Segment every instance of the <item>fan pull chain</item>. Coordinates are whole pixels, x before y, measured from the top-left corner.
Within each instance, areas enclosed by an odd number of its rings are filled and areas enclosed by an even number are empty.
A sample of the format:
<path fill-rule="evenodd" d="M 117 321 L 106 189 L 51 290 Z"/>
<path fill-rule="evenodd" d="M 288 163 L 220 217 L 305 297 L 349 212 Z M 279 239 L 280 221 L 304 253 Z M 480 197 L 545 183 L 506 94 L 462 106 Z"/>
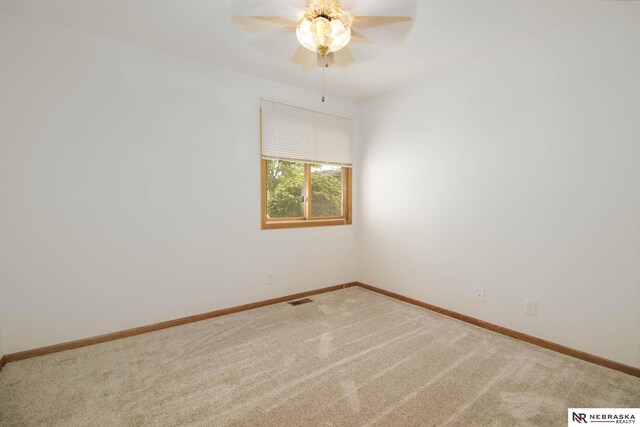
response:
<path fill-rule="evenodd" d="M 324 97 L 325 91 L 325 68 L 327 67 L 324 67 L 324 56 L 323 58 L 322 77 L 322 96 L 321 100 L 324 104 L 325 100 L 325 95 Z"/>
<path fill-rule="evenodd" d="M 325 70 L 329 65 L 327 61 L 326 63 L 326 58 L 327 57 L 323 56 L 322 79 L 322 96 L 321 100 L 324 104 L 325 100 Z"/>

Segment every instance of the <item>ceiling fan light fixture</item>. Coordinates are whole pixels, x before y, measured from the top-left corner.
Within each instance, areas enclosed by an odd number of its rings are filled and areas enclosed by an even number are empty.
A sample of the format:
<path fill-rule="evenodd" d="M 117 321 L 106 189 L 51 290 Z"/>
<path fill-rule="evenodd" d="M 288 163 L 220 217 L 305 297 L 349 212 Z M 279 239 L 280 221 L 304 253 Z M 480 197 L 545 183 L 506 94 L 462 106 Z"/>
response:
<path fill-rule="evenodd" d="M 330 51 L 333 52 L 337 51 L 345 47 L 349 42 L 351 38 L 351 28 L 347 28 L 339 32 L 337 32 L 330 45 Z"/>
<path fill-rule="evenodd" d="M 316 51 L 316 46 L 313 35 L 311 27 L 312 27 L 311 21 L 303 20 L 298 26 L 296 33 L 298 40 L 302 46 L 312 51 Z"/>
<path fill-rule="evenodd" d="M 300 18 L 296 31 L 297 37 L 302 46 L 323 56 L 329 53 L 337 51 L 345 47 L 349 42 L 351 38 L 351 18 L 349 14 L 341 8 L 338 1 L 332 0 L 310 0 L 306 9 Z"/>
<path fill-rule="evenodd" d="M 321 17 L 317 17 L 312 21 L 311 26 L 315 46 L 328 46 L 331 38 L 332 32 L 331 28 L 330 21 L 325 18 Z"/>

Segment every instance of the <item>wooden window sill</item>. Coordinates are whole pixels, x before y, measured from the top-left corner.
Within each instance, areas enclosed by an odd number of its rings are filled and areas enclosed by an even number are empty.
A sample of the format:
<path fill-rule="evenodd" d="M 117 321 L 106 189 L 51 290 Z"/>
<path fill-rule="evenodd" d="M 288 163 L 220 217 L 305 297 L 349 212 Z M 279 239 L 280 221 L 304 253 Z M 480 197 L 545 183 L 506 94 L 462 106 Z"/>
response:
<path fill-rule="evenodd" d="M 272 222 L 270 221 L 262 223 L 262 229 L 276 229 L 293 228 L 308 227 L 327 226 L 348 225 L 352 222 L 342 218 L 339 219 L 325 219 L 303 220 L 294 220 L 290 221 L 282 220 Z"/>

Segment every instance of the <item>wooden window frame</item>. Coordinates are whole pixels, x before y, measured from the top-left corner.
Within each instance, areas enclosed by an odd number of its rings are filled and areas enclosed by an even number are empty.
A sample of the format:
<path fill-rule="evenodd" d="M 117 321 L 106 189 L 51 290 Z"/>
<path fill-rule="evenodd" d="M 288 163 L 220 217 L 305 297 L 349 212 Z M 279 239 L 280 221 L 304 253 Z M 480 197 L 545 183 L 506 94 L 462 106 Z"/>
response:
<path fill-rule="evenodd" d="M 307 227 L 344 225 L 352 225 L 352 168 L 342 167 L 343 179 L 343 189 L 342 193 L 343 201 L 343 215 L 339 217 L 311 217 L 312 202 L 311 179 L 311 164 L 303 162 L 305 166 L 305 217 L 295 218 L 278 218 L 276 219 L 267 217 L 267 159 L 261 159 L 261 229 L 277 229 Z"/>

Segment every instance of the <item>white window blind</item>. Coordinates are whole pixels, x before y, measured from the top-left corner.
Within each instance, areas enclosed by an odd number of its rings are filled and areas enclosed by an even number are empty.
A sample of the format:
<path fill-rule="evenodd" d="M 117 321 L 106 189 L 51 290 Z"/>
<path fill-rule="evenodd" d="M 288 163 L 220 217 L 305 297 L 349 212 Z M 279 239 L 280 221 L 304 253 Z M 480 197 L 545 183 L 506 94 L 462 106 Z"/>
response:
<path fill-rule="evenodd" d="M 352 120 L 347 118 L 262 99 L 262 158 L 338 165 L 348 167 L 352 167 Z"/>

